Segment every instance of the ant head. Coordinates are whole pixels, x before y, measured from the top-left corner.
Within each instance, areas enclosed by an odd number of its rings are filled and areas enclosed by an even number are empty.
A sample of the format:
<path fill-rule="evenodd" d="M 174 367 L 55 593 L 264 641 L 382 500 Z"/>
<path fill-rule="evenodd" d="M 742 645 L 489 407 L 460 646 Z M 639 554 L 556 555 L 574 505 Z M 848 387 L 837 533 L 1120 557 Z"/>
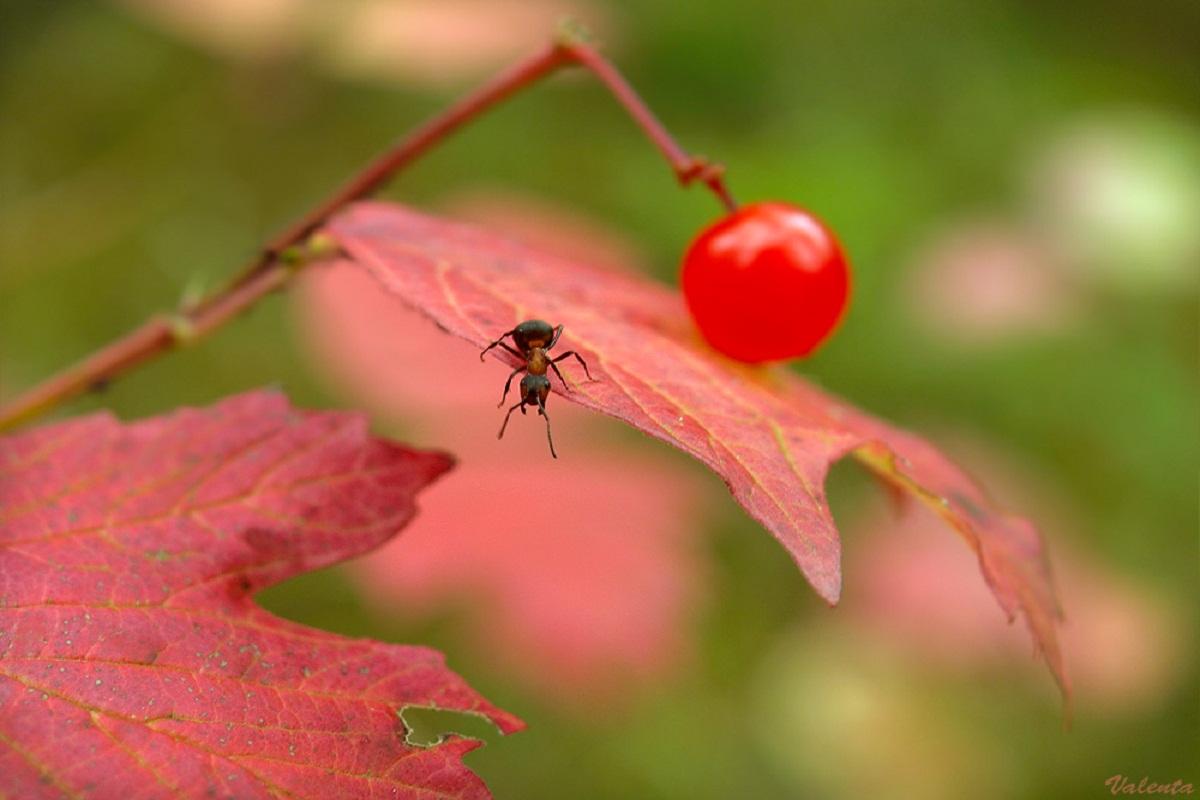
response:
<path fill-rule="evenodd" d="M 546 376 L 542 375 L 527 374 L 522 378 L 520 386 L 522 399 L 527 403 L 536 405 L 540 401 L 544 403 L 550 389 L 550 381 Z"/>
<path fill-rule="evenodd" d="M 546 347 L 554 338 L 554 329 L 549 323 L 539 319 L 531 319 L 521 323 L 512 331 L 512 337 L 517 346 L 523 353 L 528 353 L 533 347 Z"/>

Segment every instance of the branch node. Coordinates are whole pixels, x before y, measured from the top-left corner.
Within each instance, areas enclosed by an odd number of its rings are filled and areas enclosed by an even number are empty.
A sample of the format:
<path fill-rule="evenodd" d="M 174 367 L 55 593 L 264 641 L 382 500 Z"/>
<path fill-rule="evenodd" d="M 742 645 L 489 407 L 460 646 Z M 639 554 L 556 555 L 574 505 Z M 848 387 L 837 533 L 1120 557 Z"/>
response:
<path fill-rule="evenodd" d="M 701 155 L 692 159 L 691 163 L 678 173 L 680 184 L 687 185 L 695 181 L 699 181 L 706 184 L 710 184 L 723 178 L 725 171 L 724 165 L 710 161 Z"/>
<path fill-rule="evenodd" d="M 296 272 L 305 266 L 313 262 L 327 259 L 340 254 L 340 247 L 336 239 L 324 232 L 319 231 L 312 234 L 302 242 L 285 248 L 278 253 L 276 260 L 292 272 Z"/>
<path fill-rule="evenodd" d="M 299 244 L 289 246 L 274 254 L 267 250 L 268 259 L 272 256 L 280 263 L 289 267 L 298 267 L 303 265 L 305 258 L 304 247 Z"/>
<path fill-rule="evenodd" d="M 597 40 L 589 28 L 577 19 L 570 17 L 565 17 L 559 21 L 554 38 L 555 44 L 561 48 L 566 49 L 581 45 L 593 47 L 597 45 Z"/>
<path fill-rule="evenodd" d="M 188 346 L 199 338 L 197 329 L 193 321 L 186 313 L 177 312 L 167 316 L 165 321 L 173 342 L 179 346 Z"/>
<path fill-rule="evenodd" d="M 323 260 L 338 255 L 341 251 L 338 241 L 332 236 L 322 231 L 318 231 L 310 236 L 305 243 L 305 248 L 308 261 Z"/>

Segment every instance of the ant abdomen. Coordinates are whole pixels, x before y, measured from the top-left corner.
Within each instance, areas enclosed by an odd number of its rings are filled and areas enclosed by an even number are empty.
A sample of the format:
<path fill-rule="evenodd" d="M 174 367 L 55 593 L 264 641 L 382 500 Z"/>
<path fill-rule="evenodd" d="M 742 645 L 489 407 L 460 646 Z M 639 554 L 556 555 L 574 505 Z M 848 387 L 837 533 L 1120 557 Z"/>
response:
<path fill-rule="evenodd" d="M 521 380 L 521 395 L 525 403 L 533 405 L 544 404 L 551 387 L 549 379 L 543 375 L 527 374 Z"/>

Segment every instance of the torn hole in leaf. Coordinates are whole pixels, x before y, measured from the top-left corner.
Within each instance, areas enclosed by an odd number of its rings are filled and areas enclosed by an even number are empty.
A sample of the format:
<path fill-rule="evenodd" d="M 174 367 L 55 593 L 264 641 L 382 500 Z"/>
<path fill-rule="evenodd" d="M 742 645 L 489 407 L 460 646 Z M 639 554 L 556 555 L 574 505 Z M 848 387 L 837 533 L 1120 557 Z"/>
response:
<path fill-rule="evenodd" d="M 825 477 L 824 489 L 828 505 L 840 536 L 844 541 L 845 532 L 854 528 L 852 522 L 856 520 L 864 503 L 871 501 L 881 491 L 892 497 L 889 485 L 875 474 L 848 455 L 831 462 Z"/>
<path fill-rule="evenodd" d="M 436 746 L 452 735 L 489 743 L 497 741 L 501 733 L 486 716 L 467 711 L 449 710 L 431 706 L 407 705 L 397 710 L 397 714 L 406 730 L 405 743 L 413 746 L 424 747 Z"/>
<path fill-rule="evenodd" d="M 378 637 L 382 633 L 372 623 L 371 617 L 346 572 L 341 566 L 332 566 L 297 575 L 267 587 L 254 594 L 254 600 L 267 611 L 294 622 L 350 637 Z M 322 598 L 321 603 L 314 603 L 312 598 Z"/>

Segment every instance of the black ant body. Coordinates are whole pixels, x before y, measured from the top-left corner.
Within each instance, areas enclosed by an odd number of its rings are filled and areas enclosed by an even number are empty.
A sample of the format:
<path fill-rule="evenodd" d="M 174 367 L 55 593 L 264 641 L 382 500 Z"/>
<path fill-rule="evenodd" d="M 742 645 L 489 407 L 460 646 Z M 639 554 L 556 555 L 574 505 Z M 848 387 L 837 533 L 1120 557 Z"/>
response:
<path fill-rule="evenodd" d="M 583 367 L 588 379 L 592 380 L 585 360 L 572 349 L 551 359 L 548 353 L 556 344 L 563 331 L 563 324 L 553 327 L 543 320 L 533 319 L 524 321 L 489 344 L 480 354 L 481 362 L 489 350 L 498 346 L 526 363 L 512 370 L 506 381 L 502 398 L 497 407 L 502 407 L 509 392 L 512 380 L 519 373 L 526 372 L 520 383 L 520 402 L 510 407 L 498 434 L 498 438 L 502 438 L 512 412 L 519 408 L 522 414 L 526 414 L 526 406 L 536 406 L 539 414 L 546 419 L 547 436 L 552 456 L 557 458 L 551 434 L 549 417 L 546 412 L 545 403 L 550 390 L 550 381 L 546 376 L 547 368 L 552 369 L 569 392 L 571 390 L 555 363 L 573 355 Z M 512 337 L 515 348 L 503 341 L 505 337 Z"/>

